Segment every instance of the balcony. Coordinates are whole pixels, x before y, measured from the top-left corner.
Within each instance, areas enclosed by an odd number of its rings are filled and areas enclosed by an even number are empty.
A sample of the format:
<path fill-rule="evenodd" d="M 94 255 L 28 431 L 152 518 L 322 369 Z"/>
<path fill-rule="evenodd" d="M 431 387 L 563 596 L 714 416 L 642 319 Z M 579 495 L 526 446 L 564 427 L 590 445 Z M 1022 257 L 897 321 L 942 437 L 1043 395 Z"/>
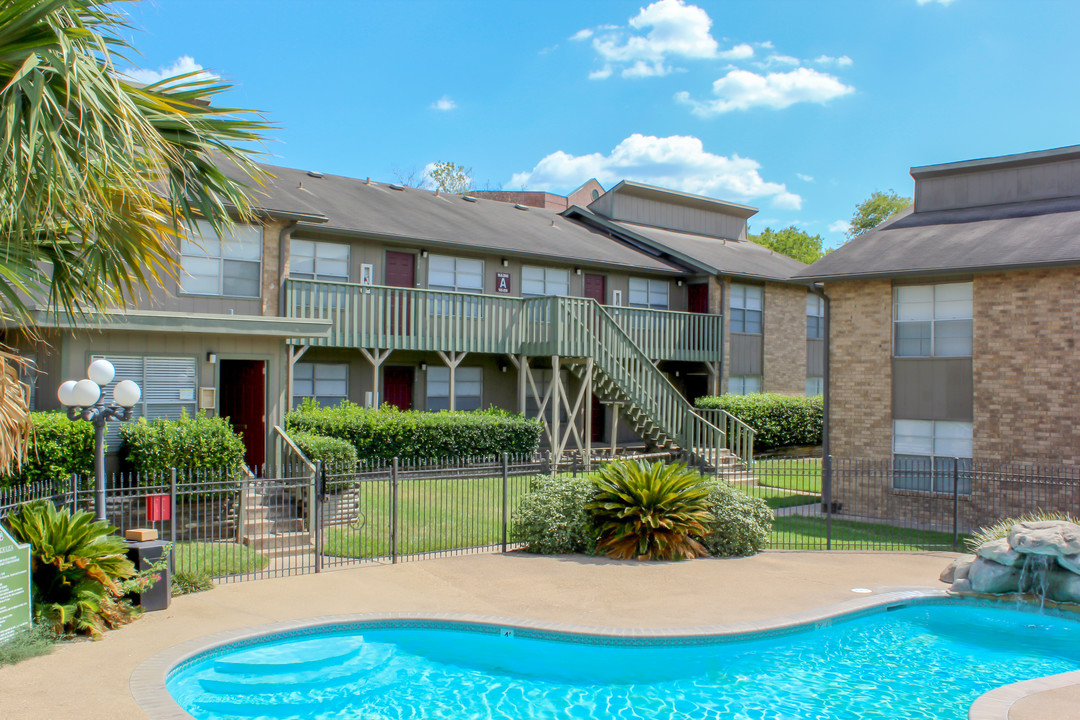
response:
<path fill-rule="evenodd" d="M 402 350 L 541 355 L 573 355 L 574 348 L 567 347 L 559 328 L 561 314 L 556 310 L 571 299 L 554 297 L 526 298 L 290 279 L 286 283 L 286 309 L 289 318 L 329 320 L 332 326 L 328 336 L 293 340 L 315 346 Z M 606 306 L 607 314 L 651 360 L 720 361 L 722 356 L 722 316 L 669 311 Z"/>

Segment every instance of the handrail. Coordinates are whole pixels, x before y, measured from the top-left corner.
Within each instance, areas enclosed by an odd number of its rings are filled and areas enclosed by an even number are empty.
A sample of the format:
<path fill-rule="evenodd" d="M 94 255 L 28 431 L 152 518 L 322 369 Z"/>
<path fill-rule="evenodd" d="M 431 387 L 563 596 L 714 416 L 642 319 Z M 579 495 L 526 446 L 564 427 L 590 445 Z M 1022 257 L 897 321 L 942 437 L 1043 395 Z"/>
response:
<path fill-rule="evenodd" d="M 751 426 L 727 411 L 720 408 L 702 408 L 694 407 L 695 412 L 708 420 L 725 431 L 729 440 L 728 447 L 748 468 L 753 464 L 753 455 L 755 431 Z M 710 419 L 710 414 L 717 416 Z"/>
<path fill-rule="evenodd" d="M 621 326 L 649 358 L 688 361 L 718 362 L 722 359 L 723 316 L 718 314 L 708 314 L 647 308 L 603 306 L 616 323 Z"/>
<path fill-rule="evenodd" d="M 313 530 L 317 525 L 317 501 L 316 492 L 318 467 L 310 461 L 285 430 L 275 423 L 273 427 L 274 431 L 283 442 L 285 449 L 291 450 L 302 465 L 306 467 L 310 475 L 311 482 L 307 483 L 307 495 L 306 500 L 308 528 Z M 288 463 L 284 462 L 286 453 L 282 453 L 283 466 L 280 471 L 284 475 Z"/>

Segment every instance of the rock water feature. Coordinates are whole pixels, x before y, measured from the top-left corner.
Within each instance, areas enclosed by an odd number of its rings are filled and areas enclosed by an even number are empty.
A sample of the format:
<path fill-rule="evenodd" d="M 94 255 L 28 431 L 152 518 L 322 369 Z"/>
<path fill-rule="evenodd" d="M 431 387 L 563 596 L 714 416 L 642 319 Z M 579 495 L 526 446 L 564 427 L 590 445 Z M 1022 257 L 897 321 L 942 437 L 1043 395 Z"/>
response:
<path fill-rule="evenodd" d="M 980 546 L 973 555 L 954 560 L 942 573 L 940 579 L 949 584 L 953 593 L 999 594 L 1030 594 L 1040 600 L 1080 604 L 1080 525 L 1062 520 L 1017 522 L 1006 537 L 987 542 Z"/>

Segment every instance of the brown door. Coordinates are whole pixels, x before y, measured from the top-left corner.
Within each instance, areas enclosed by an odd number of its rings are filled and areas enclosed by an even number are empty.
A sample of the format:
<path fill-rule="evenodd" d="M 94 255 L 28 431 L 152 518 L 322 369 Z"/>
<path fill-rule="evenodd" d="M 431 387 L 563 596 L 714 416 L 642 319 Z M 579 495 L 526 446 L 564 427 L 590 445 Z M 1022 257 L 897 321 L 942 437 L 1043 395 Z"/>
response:
<path fill-rule="evenodd" d="M 392 251 L 386 251 L 385 282 L 387 286 L 406 288 L 411 289 L 415 287 L 415 258 L 414 254 Z M 388 327 L 396 334 L 408 335 L 410 330 L 409 314 L 410 310 L 409 294 L 391 291 L 388 307 L 389 317 Z"/>
<path fill-rule="evenodd" d="M 411 410 L 413 406 L 414 367 L 390 366 L 383 369 L 383 395 L 382 402 L 394 405 L 401 410 Z"/>
<path fill-rule="evenodd" d="M 595 444 L 602 442 L 605 423 L 605 406 L 602 404 L 599 395 L 591 394 L 591 426 L 590 430 L 591 436 L 591 442 Z"/>
<path fill-rule="evenodd" d="M 688 311 L 694 313 L 699 313 L 703 314 L 708 313 L 708 285 L 703 283 L 693 284 L 688 286 Z"/>
<path fill-rule="evenodd" d="M 265 462 L 265 362 L 254 360 L 223 360 L 219 364 L 219 377 L 220 415 L 227 418 L 235 431 L 241 434 L 245 448 L 245 463 L 256 472 Z"/>
<path fill-rule="evenodd" d="M 584 274 L 584 297 L 595 299 L 601 305 L 606 304 L 606 279 L 604 275 L 594 274 Z"/>

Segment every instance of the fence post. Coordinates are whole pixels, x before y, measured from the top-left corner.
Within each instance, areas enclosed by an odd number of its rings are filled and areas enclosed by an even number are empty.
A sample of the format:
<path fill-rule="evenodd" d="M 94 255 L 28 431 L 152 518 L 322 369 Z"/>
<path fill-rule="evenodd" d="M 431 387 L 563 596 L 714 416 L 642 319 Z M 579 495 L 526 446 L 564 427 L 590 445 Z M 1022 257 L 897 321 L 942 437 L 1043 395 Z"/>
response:
<path fill-rule="evenodd" d="M 958 530 L 959 504 L 958 505 L 959 493 L 958 489 L 959 473 L 958 468 L 959 462 L 959 458 L 954 458 L 953 473 L 953 545 L 954 552 L 957 548 L 959 543 Z"/>
<path fill-rule="evenodd" d="M 321 460 L 315 460 L 315 474 L 312 480 L 314 485 L 313 500 L 315 504 L 313 515 L 314 521 L 315 559 L 315 566 L 314 571 L 319 574 L 322 570 L 322 522 L 323 518 L 322 507 L 325 488 L 325 469 Z"/>
<path fill-rule="evenodd" d="M 552 471 L 550 459 L 551 455 L 549 449 L 541 452 L 541 474 L 546 475 L 550 475 L 554 474 Z"/>
<path fill-rule="evenodd" d="M 399 458 L 395 456 L 392 460 L 391 469 L 391 516 L 390 539 L 390 547 L 392 564 L 396 564 L 398 559 L 398 501 L 399 497 L 398 486 Z"/>
<path fill-rule="evenodd" d="M 174 466 L 170 471 L 170 532 L 169 540 L 175 545 L 177 541 L 177 472 Z"/>
<path fill-rule="evenodd" d="M 579 455 L 574 453 L 572 464 L 572 474 L 575 479 L 578 475 L 579 465 Z"/>
<path fill-rule="evenodd" d="M 826 520 L 826 549 L 831 551 L 832 507 L 832 454 L 826 455 L 823 460 L 822 475 L 822 483 L 823 497 L 825 502 Z"/>
<path fill-rule="evenodd" d="M 508 453 L 502 452 L 502 552 L 506 553 L 508 549 L 508 530 L 509 512 L 508 483 L 509 479 L 508 472 Z"/>

